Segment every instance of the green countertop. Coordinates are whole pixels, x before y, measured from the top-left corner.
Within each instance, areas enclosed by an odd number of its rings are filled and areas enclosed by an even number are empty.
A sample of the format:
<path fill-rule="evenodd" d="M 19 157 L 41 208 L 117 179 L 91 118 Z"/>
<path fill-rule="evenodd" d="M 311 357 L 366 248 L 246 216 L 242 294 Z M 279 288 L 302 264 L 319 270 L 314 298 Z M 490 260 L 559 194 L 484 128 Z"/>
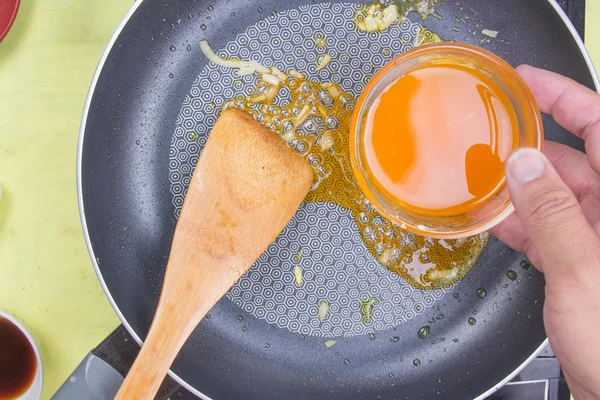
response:
<path fill-rule="evenodd" d="M 14 27 L 0 47 L 0 183 L 4 189 L 0 205 L 0 307 L 16 315 L 28 324 L 41 345 L 45 372 L 44 399 L 49 398 L 88 351 L 117 326 L 119 322 L 103 293 L 92 268 L 80 228 L 75 181 L 76 146 L 82 109 L 89 84 L 100 56 L 113 31 L 131 4 L 122 0 L 86 0 L 64 9 L 52 10 L 47 6 L 66 4 L 74 0 L 24 0 Z M 587 36 L 591 54 L 600 66 L 600 42 L 592 38 L 600 38 L 600 0 L 588 0 Z"/>

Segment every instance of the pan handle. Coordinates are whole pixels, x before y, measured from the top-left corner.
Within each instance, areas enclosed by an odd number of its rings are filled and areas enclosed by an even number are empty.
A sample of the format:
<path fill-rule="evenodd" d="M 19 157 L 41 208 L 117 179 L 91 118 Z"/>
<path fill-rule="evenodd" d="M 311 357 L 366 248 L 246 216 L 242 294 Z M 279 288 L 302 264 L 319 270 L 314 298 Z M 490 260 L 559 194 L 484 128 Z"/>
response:
<path fill-rule="evenodd" d="M 121 325 L 90 352 L 69 376 L 58 390 L 50 400 L 113 400 L 127 373 L 140 350 L 140 348 L 124 327 Z M 184 390 L 174 380 L 167 376 L 155 398 L 157 400 L 166 400 L 176 394 L 178 399 L 193 398 Z"/>
<path fill-rule="evenodd" d="M 123 376 L 105 361 L 91 353 L 89 353 L 52 397 L 51 400 L 69 400 L 73 399 L 92 400 L 112 400 L 116 394 L 123 380 Z"/>

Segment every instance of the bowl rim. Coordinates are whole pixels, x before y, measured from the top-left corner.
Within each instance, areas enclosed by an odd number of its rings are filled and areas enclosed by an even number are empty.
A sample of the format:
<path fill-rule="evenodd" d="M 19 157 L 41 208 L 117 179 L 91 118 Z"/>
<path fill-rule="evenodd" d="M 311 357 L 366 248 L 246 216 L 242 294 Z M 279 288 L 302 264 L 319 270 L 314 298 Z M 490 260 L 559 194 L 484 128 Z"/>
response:
<path fill-rule="evenodd" d="M 39 399 L 41 395 L 44 381 L 44 372 L 42 358 L 40 348 L 35 338 L 28 327 L 18 318 L 9 312 L 0 309 L 0 318 L 6 319 L 19 329 L 24 334 L 35 353 L 37 362 L 35 375 L 28 388 L 18 397 L 15 400 Z"/>
<path fill-rule="evenodd" d="M 6 36 L 7 36 L 13 25 L 16 19 L 20 6 L 20 4 L 21 0 L 13 0 L 13 4 L 11 9 L 10 10 L 11 13 L 8 18 L 8 23 L 3 26 L 0 26 L 0 41 L 1 43 Z"/>
<path fill-rule="evenodd" d="M 479 223 L 474 227 L 441 231 L 429 229 L 425 226 L 411 223 L 392 213 L 378 201 L 367 182 L 365 178 L 364 169 L 358 160 L 361 149 L 357 144 L 357 136 L 361 135 L 362 131 L 359 125 L 359 119 L 364 116 L 367 97 L 380 81 L 390 73 L 394 71 L 396 67 L 416 57 L 424 55 L 433 55 L 439 52 L 456 52 L 486 60 L 490 65 L 505 70 L 509 75 L 511 82 L 526 101 L 526 105 L 532 115 L 532 120 L 535 124 L 536 131 L 535 138 L 536 142 L 534 148 L 543 151 L 544 131 L 542 117 L 536 101 L 530 89 L 515 69 L 507 62 L 497 55 L 480 47 L 464 43 L 454 42 L 442 42 L 419 46 L 398 55 L 384 65 L 373 77 L 362 92 L 355 106 L 351 121 L 349 146 L 352 169 L 358 184 L 368 200 L 384 217 L 412 233 L 437 239 L 457 239 L 476 235 L 489 230 L 503 221 L 514 212 L 514 206 L 510 199 L 501 211 Z"/>

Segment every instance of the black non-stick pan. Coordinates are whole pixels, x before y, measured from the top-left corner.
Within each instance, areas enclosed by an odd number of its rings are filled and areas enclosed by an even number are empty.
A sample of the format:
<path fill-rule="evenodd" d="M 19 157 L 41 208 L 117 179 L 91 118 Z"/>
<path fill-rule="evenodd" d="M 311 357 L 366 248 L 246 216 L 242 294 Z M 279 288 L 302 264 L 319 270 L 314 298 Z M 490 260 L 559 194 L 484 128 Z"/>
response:
<path fill-rule="evenodd" d="M 512 65 L 527 63 L 559 72 L 595 89 L 599 82 L 581 40 L 554 0 L 447 0 L 437 6 L 441 19 L 410 15 L 409 21 L 380 33 L 365 34 L 355 30 L 351 17 L 359 3 L 313 0 L 216 1 L 198 0 L 138 0 L 112 38 L 92 83 L 82 122 L 78 162 L 78 180 L 82 222 L 92 260 L 107 296 L 129 332 L 140 342 L 145 338 L 156 307 L 178 213 L 192 171 L 223 101 L 252 89 L 255 77 L 236 78 L 233 71 L 210 64 L 198 48 L 199 40 L 205 39 L 222 54 L 306 72 L 311 79 L 337 82 L 355 97 L 381 65 L 409 47 L 420 23 L 445 39 L 480 45 L 505 58 Z M 180 384 L 204 399 L 455 399 L 484 398 L 516 374 L 537 353 L 546 340 L 542 319 L 545 280 L 521 256 L 493 238 L 467 278 L 449 288 L 426 291 L 415 289 L 376 263 L 361 241 L 347 212 L 329 203 L 305 203 L 279 238 L 197 327 L 172 366 L 172 375 Z M 316 33 L 323 33 L 333 59 L 328 68 L 315 72 L 316 48 L 310 44 Z M 546 137 L 581 149 L 581 143 L 546 117 Z M 360 319 L 360 300 L 379 298 L 370 323 Z M 330 317 L 321 323 L 316 315 L 317 303 L 326 297 L 330 303 Z M 305 284 L 298 288 L 291 271 L 295 262 L 301 262 L 305 272 Z M 420 339 L 419 329 L 429 326 L 429 336 Z M 483 29 L 498 32 L 496 39 L 482 34 Z M 302 260 L 292 260 L 302 250 Z M 324 343 L 337 340 L 330 348 Z"/>

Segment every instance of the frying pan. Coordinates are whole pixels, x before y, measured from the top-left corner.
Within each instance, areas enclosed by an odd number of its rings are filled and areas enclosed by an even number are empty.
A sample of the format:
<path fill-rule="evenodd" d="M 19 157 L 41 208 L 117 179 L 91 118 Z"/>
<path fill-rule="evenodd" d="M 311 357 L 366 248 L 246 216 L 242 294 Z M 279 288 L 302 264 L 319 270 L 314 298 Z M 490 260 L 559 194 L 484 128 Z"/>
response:
<path fill-rule="evenodd" d="M 446 39 L 480 45 L 505 58 L 512 65 L 527 63 L 565 74 L 591 88 L 598 88 L 598 78 L 578 34 L 554 0 L 446 1 L 437 8 L 443 18 L 423 20 L 412 14 L 409 21 L 377 35 L 355 32 L 350 21 L 357 3 L 304 0 L 219 1 L 137 0 L 113 36 L 94 77 L 83 114 L 78 157 L 78 188 L 82 223 L 92 261 L 106 295 L 126 328 L 139 343 L 145 338 L 157 304 L 178 213 L 190 175 L 223 100 L 251 90 L 255 77 L 236 78 L 233 72 L 209 63 L 196 46 L 204 38 L 221 54 L 259 61 L 285 70 L 293 67 L 307 73 L 311 79 L 336 81 L 355 96 L 382 64 L 404 49 L 420 23 Z M 541 315 L 544 298 L 544 276 L 530 268 L 524 257 L 492 238 L 478 263 L 464 280 L 449 288 L 421 292 L 379 266 L 364 248 L 347 212 L 329 203 L 305 203 L 278 239 L 197 327 L 173 364 L 171 376 L 190 391 L 204 399 L 461 399 L 486 397 L 517 374 L 547 343 Z M 316 32 L 323 32 L 335 57 L 329 68 L 316 72 L 313 65 L 317 54 L 310 40 Z M 545 117 L 546 137 L 582 149 L 582 143 Z M 380 299 L 370 323 L 360 321 L 359 302 L 370 296 Z M 293 284 L 293 257 L 302 250 L 306 284 L 300 289 Z M 317 302 L 323 298 L 330 300 L 330 317 L 321 323 L 316 317 Z M 483 28 L 500 32 L 495 40 L 481 34 Z M 417 332 L 429 325 L 430 335 L 422 340 Z M 488 295 L 480 299 L 476 293 L 483 287 Z M 323 344 L 329 339 L 337 340 L 331 348 Z"/>

